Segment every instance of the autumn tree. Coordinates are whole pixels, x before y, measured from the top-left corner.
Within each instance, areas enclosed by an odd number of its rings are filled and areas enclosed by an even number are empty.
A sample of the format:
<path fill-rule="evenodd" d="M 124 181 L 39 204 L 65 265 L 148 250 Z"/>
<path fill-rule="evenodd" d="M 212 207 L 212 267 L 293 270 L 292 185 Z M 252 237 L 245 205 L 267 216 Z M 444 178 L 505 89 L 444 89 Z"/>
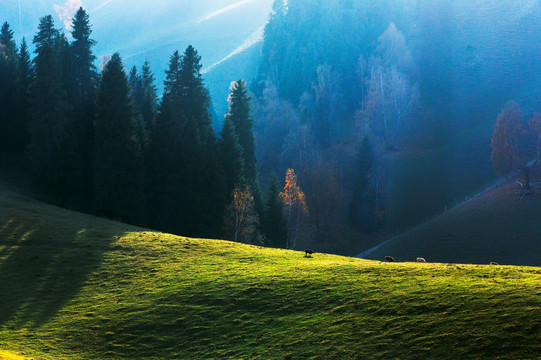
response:
<path fill-rule="evenodd" d="M 518 103 L 512 101 L 507 103 L 498 116 L 494 130 L 491 143 L 492 151 L 491 158 L 497 173 L 503 175 L 516 170 L 520 171 L 523 181 L 520 185 L 526 194 L 530 189 L 530 185 L 532 169 L 537 163 L 539 159 L 541 151 L 541 115 L 536 113 L 525 125 L 521 109 Z"/>
<path fill-rule="evenodd" d="M 263 238 L 258 229 L 259 227 L 259 218 L 255 208 L 254 198 L 249 187 L 242 188 L 238 186 L 234 189 L 232 202 L 229 207 L 225 225 L 226 233 L 230 234 L 235 242 L 239 242 L 257 245 L 263 245 Z"/>
<path fill-rule="evenodd" d="M 491 158 L 496 170 L 500 174 L 506 174 L 511 171 L 520 169 L 524 164 L 523 152 L 521 150 L 522 139 L 526 133 L 522 121 L 522 112 L 519 104 L 513 101 L 506 104 L 498 116 L 494 130 L 491 143 L 492 151 Z"/>
<path fill-rule="evenodd" d="M 412 81 L 412 73 L 414 73 L 414 66 L 411 54 L 406 44 L 404 36 L 392 22 L 387 29 L 378 39 L 378 46 L 372 62 L 368 83 L 368 91 L 363 108 L 363 117 L 369 118 L 369 127 L 377 135 L 383 138 L 388 148 L 396 148 L 399 139 L 404 133 L 408 126 L 407 121 L 415 109 L 418 101 L 419 95 L 418 85 Z"/>
<path fill-rule="evenodd" d="M 295 248 L 297 239 L 301 212 L 306 214 L 308 210 L 304 193 L 298 185 L 297 182 L 297 178 L 294 169 L 288 169 L 286 173 L 284 190 L 279 195 L 286 210 L 287 218 L 287 230 L 286 249 Z M 296 211 L 296 222 L 293 232 L 292 229 L 292 217 Z"/>
<path fill-rule="evenodd" d="M 528 121 L 529 137 L 529 143 L 535 155 L 535 160 L 534 167 L 539 160 L 541 156 L 541 113 L 534 113 L 533 117 Z"/>

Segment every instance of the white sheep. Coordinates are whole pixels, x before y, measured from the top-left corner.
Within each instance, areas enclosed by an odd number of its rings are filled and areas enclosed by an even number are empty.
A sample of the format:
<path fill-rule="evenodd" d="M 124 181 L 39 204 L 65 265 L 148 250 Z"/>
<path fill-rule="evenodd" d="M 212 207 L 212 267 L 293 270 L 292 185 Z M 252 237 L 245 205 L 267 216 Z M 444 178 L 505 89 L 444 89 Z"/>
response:
<path fill-rule="evenodd" d="M 426 260 L 425 259 L 421 257 L 417 257 L 416 261 L 419 263 L 426 263 Z"/>

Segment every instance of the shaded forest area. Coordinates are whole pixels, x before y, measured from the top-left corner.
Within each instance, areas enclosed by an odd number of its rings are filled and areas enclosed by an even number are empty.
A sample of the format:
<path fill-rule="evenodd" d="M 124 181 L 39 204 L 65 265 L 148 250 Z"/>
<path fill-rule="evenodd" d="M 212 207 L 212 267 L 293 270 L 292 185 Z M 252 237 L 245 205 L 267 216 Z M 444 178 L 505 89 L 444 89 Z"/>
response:
<path fill-rule="evenodd" d="M 541 56 L 534 34 L 541 29 L 541 19 L 537 16 L 540 5 L 532 2 L 521 5 L 483 1 L 364 1 L 276 0 L 266 30 L 258 78 L 254 84 L 257 151 L 262 182 L 274 171 L 281 172 L 290 167 L 295 168 L 306 197 L 309 211 L 303 224 L 306 243 L 315 243 L 338 252 L 348 246 L 361 250 L 387 236 L 401 232 L 451 207 L 490 184 L 496 178 L 491 160 L 491 138 L 497 114 L 511 98 L 519 101 L 528 115 L 540 107 L 539 97 L 533 89 L 541 80 L 531 69 Z"/>
<path fill-rule="evenodd" d="M 269 190 L 273 195 L 268 202 L 260 193 L 257 177 L 253 123 L 246 83 L 242 79 L 232 83 L 229 96 L 230 112 L 226 114 L 224 128 L 218 137 L 212 126 L 209 95 L 201 75 L 201 55 L 190 45 L 182 55 L 177 51 L 170 57 L 162 97 L 158 97 L 152 72 L 147 62 L 139 70 L 135 66 L 128 74 L 118 53 L 103 58 L 98 72 L 92 49 L 95 43 L 88 14 L 81 7 L 73 19 L 70 42 L 61 30 L 56 29 L 51 15 L 41 18 L 38 31 L 33 40 L 35 49 L 33 59 L 24 38 L 18 47 L 8 23 L 3 24 L 0 37 L 0 99 L 3 112 L 0 121 L 0 150 L 4 166 L 18 162 L 17 168 L 27 170 L 22 172 L 30 189 L 48 201 L 64 207 L 85 211 L 109 218 L 186 236 L 224 238 L 262 245 L 286 247 L 286 235 L 282 207 L 279 195 L 282 188 L 276 179 Z"/>
<path fill-rule="evenodd" d="M 56 204 L 181 235 L 199 237 L 217 237 L 267 246 L 304 248 L 352 255 L 411 227 L 491 183 L 495 176 L 491 156 L 491 139 L 497 114 L 511 98 L 519 102 L 526 117 L 541 107 L 541 99 L 534 90 L 541 80 L 532 64 L 541 58 L 541 51 L 535 45 L 535 29 L 541 31 L 538 4 L 495 4 L 484 0 L 468 1 L 370 1 L 275 0 L 265 32 L 257 78 L 248 86 L 242 79 L 231 84 L 228 113 L 221 131 L 212 128 L 210 99 L 201 74 L 201 57 L 191 45 L 184 53 L 175 52 L 168 61 L 163 95 L 158 95 L 148 62 L 126 73 L 119 54 L 102 60 L 98 71 L 88 14 L 81 9 L 74 18 L 70 37 L 54 27 L 52 16 L 43 17 L 33 42 L 35 51 L 33 59 L 25 40 L 17 47 L 8 24 L 3 25 L 0 37 L 0 104 L 3 111 L 0 121 L 0 146 L 4 163 L 26 163 L 32 189 Z"/>

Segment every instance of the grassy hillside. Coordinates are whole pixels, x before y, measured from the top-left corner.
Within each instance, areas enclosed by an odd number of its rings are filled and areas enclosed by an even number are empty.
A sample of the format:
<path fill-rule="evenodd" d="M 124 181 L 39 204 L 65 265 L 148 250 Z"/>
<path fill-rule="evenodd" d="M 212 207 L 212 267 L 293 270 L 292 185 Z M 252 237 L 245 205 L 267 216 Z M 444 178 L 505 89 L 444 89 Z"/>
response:
<path fill-rule="evenodd" d="M 31 358 L 35 359 L 180 358 L 203 359 L 217 358 L 336 359 L 394 358 L 407 359 L 431 358 L 448 359 L 535 359 L 541 352 L 541 268 L 400 263 L 391 264 L 319 254 L 309 258 L 298 252 L 259 248 L 221 241 L 190 239 L 148 231 L 44 205 L 0 187 L 0 359 Z"/>
<path fill-rule="evenodd" d="M 413 261 L 419 256 L 435 262 L 452 262 L 484 264 L 495 261 L 501 264 L 528 265 L 541 266 L 541 222 L 539 218 L 541 211 L 541 192 L 539 191 L 523 199 L 516 195 L 517 185 L 512 182 L 489 193 L 468 202 L 451 211 L 397 237 L 368 256 L 372 259 L 380 259 L 389 254 L 401 261 Z"/>

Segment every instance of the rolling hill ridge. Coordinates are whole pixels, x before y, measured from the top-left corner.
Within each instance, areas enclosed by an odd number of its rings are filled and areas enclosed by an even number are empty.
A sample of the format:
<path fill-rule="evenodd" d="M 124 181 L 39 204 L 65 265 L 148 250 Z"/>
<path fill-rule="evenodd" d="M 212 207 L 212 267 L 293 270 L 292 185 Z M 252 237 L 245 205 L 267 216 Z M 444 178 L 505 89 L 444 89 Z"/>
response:
<path fill-rule="evenodd" d="M 516 193 L 519 187 L 513 181 L 473 199 L 411 230 L 392 239 L 364 256 L 371 259 L 381 259 L 387 255 L 393 255 L 398 261 L 414 261 L 416 257 L 421 256 L 431 261 L 442 262 L 486 264 L 493 261 L 503 264 L 541 266 L 541 242 L 538 235 L 541 231 L 541 224 L 537 217 L 541 210 L 541 193 L 537 191 L 522 199 Z"/>
<path fill-rule="evenodd" d="M 260 248 L 226 241 L 193 239 L 163 234 L 57 208 L 20 195 L 2 186 L 0 190 L 0 352 L 0 358 L 68 359 L 147 358 L 263 358 L 304 359 L 388 358 L 415 359 L 422 357 L 448 359 L 462 358 L 535 359 L 541 350 L 541 320 L 538 315 L 541 304 L 541 269 L 525 267 L 398 263 L 392 264 L 321 254 L 306 257 L 300 252 Z"/>

